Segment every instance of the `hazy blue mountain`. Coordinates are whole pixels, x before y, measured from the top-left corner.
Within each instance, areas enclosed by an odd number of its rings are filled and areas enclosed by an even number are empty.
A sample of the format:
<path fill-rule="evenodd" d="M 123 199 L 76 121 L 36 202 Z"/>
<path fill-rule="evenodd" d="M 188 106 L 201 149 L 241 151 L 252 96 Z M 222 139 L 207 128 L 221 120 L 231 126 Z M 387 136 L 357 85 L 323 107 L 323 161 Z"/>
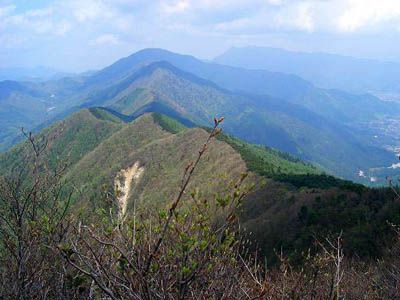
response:
<path fill-rule="evenodd" d="M 59 78 L 71 75 L 71 73 L 69 73 L 55 69 L 47 67 L 41 66 L 36 67 L 28 68 L 21 67 L 9 68 L 0 68 L 0 81 L 5 80 L 15 80 L 22 81 L 20 80 L 28 81 L 26 80 L 33 81 L 41 81 Z"/>
<path fill-rule="evenodd" d="M 349 178 L 356 178 L 359 169 L 366 170 L 373 167 L 389 167 L 393 162 L 394 154 L 383 148 L 396 146 L 395 140 L 391 134 L 385 133 L 385 145 L 380 137 L 376 138 L 375 129 L 368 128 L 371 121 L 376 121 L 379 126 L 384 127 L 386 120 L 393 120 L 400 110 L 397 104 L 383 102 L 368 94 L 356 95 L 340 91 L 317 88 L 313 84 L 294 75 L 260 70 L 249 70 L 201 61 L 192 56 L 182 55 L 159 49 L 146 49 L 124 58 L 98 72 L 43 82 L 29 83 L 8 83 L 0 96 L 0 109 L 6 117 L 0 125 L 8 135 L 0 138 L 3 149 L 13 143 L 17 128 L 24 124 L 28 129 L 41 128 L 61 119 L 82 107 L 104 106 L 132 117 L 145 112 L 158 111 L 178 119 L 187 125 L 194 124 L 207 125 L 214 115 L 224 115 L 228 118 L 225 126 L 227 131 L 250 142 L 268 145 L 318 164 L 330 172 Z M 15 98 L 22 107 L 14 106 Z"/>
<path fill-rule="evenodd" d="M 323 53 L 313 53 L 297 52 L 274 48 L 250 47 L 232 48 L 221 55 L 215 58 L 215 62 L 240 67 L 252 69 L 265 69 L 271 71 L 295 74 L 311 82 L 320 87 L 341 89 L 353 92 L 387 92 L 400 93 L 400 63 L 390 62 L 384 62 L 376 60 L 362 59 L 339 55 Z"/>
<path fill-rule="evenodd" d="M 337 90 L 319 88 L 297 76 L 262 70 L 250 70 L 201 61 L 192 56 L 176 54 L 162 49 L 145 49 L 120 60 L 91 77 L 88 82 L 97 82 L 98 86 L 103 87 L 111 82 L 120 81 L 128 77 L 142 66 L 153 61 L 167 61 L 180 69 L 213 82 L 223 88 L 233 91 L 249 94 L 266 94 L 307 108 L 315 113 L 324 117 L 333 122 L 338 122 L 345 126 L 349 127 L 352 132 L 366 143 L 379 147 L 392 148 L 397 146 L 400 136 L 396 131 L 387 129 L 396 127 L 400 122 L 399 114 L 400 110 L 398 104 L 390 102 L 384 102 L 369 94 L 352 94 Z"/>
<path fill-rule="evenodd" d="M 124 114 L 134 115 L 138 112 L 151 110 L 165 113 L 175 118 L 179 116 L 196 124 L 209 125 L 214 115 L 223 115 L 227 118 L 224 127 L 227 132 L 235 135 L 249 142 L 268 145 L 310 161 L 317 163 L 328 171 L 349 178 L 357 178 L 359 165 L 368 168 L 383 164 L 390 164 L 393 157 L 389 152 L 370 145 L 351 132 L 346 126 L 317 114 L 301 105 L 268 96 L 257 96 L 241 93 L 237 93 L 221 88 L 214 83 L 181 70 L 166 62 L 156 62 L 140 68 L 130 76 L 111 86 L 97 90 L 87 98 L 84 107 L 105 106 Z"/>
<path fill-rule="evenodd" d="M 21 131 L 21 127 L 29 131 L 38 127 L 43 128 L 43 122 L 47 125 L 53 120 L 58 120 L 66 116 L 66 113 L 81 100 L 79 93 L 82 87 L 80 81 L 80 77 L 66 78 L 42 82 L 33 81 L 12 81 L 10 80 L 0 81 L 0 151 L 8 148 L 20 139 Z"/>
<path fill-rule="evenodd" d="M 395 114 L 400 112 L 400 105 L 382 102 L 377 98 L 367 94 L 355 95 L 335 90 L 321 89 L 316 87 L 311 83 L 296 76 L 287 74 L 262 70 L 249 70 L 212 63 L 202 61 L 191 56 L 177 54 L 161 49 L 145 49 L 120 60 L 89 78 L 87 83 L 105 85 L 128 77 L 140 67 L 151 62 L 160 61 L 166 61 L 182 70 L 213 82 L 221 87 L 233 91 L 254 94 L 265 94 L 305 106 L 311 110 L 328 118 L 345 122 L 358 120 L 362 121 L 371 119 L 378 114 Z"/>
<path fill-rule="evenodd" d="M 193 74 L 199 77 L 212 81 L 222 87 L 234 91 L 243 91 L 250 92 L 254 94 L 268 94 L 276 97 L 285 98 L 293 97 L 312 87 L 312 84 L 296 76 L 275 72 L 247 70 L 203 61 L 188 55 L 183 55 L 160 49 L 145 49 L 119 60 L 115 63 L 101 70 L 93 76 L 88 79 L 87 84 L 108 84 L 117 80 L 121 80 L 130 75 L 139 68 L 147 64 L 158 61 L 166 61 L 182 70 Z"/>
<path fill-rule="evenodd" d="M 53 106 L 48 102 L 42 101 L 45 97 L 43 92 L 39 89 L 35 88 L 35 85 L 27 83 L 23 83 L 12 81 L 0 81 L 0 150 L 13 143 L 13 141 L 21 132 L 21 127 L 30 129 L 33 124 L 40 124 L 46 116 L 46 112 Z"/>

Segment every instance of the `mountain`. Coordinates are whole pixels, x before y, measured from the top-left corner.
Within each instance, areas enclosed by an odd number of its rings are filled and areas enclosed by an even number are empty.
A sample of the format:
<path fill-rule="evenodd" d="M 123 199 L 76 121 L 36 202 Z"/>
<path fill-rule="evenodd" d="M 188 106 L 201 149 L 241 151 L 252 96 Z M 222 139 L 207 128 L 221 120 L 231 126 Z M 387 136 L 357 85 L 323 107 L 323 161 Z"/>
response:
<path fill-rule="evenodd" d="M 80 108 L 103 106 L 133 118 L 144 112 L 156 111 L 178 119 L 187 126 L 206 125 L 216 115 L 223 115 L 227 117 L 225 128 L 227 132 L 252 143 L 267 145 L 315 163 L 329 172 L 348 178 L 356 179 L 368 183 L 369 178 L 358 177 L 359 170 L 367 171 L 372 168 L 383 167 L 384 171 L 380 173 L 381 183 L 386 173 L 384 169 L 393 164 L 394 154 L 385 148 L 396 146 L 396 136 L 381 131 L 377 139 L 376 131 L 385 126 L 386 120 L 394 120 L 399 110 L 399 106 L 389 103 L 385 103 L 370 95 L 355 95 L 335 90 L 327 90 L 318 88 L 297 76 L 261 70 L 249 70 L 205 62 L 190 56 L 176 54 L 162 49 L 146 49 L 120 60 L 108 67 L 95 73 L 39 83 L 28 83 L 48 98 L 53 99 L 51 116 L 46 115 L 45 106 L 38 112 L 31 110 L 31 114 L 37 116 L 38 121 L 30 122 L 28 129 L 39 128 L 61 119 Z M 24 100 L 23 92 L 16 91 L 3 98 L 7 101 L 16 95 Z M 9 123 L 3 126 L 17 126 L 19 120 L 9 116 Z M 8 147 L 13 139 L 9 137 L 3 148 Z M 370 128 L 370 124 L 378 124 L 378 128 Z M 42 98 L 38 97 L 34 101 L 42 102 Z M 32 108 L 27 104 L 27 111 Z"/>
<path fill-rule="evenodd" d="M 400 91 L 400 63 L 392 62 L 384 62 L 376 60 L 362 59 L 339 55 L 323 53 L 314 53 L 298 52 L 275 48 L 251 47 L 245 47 L 241 48 L 231 48 L 213 60 L 218 63 L 251 69 L 265 69 L 271 71 L 294 74 L 307 80 L 320 87 L 339 89 L 357 93 L 373 92 L 379 94 L 384 93 L 398 95 Z"/>
<path fill-rule="evenodd" d="M 19 67 L 13 68 L 0 68 L 0 81 L 8 80 L 25 81 L 43 81 L 53 79 L 57 77 L 66 77 L 68 73 L 57 70 L 48 67 L 38 66 L 40 67 L 28 68 Z"/>
<path fill-rule="evenodd" d="M 392 161 L 392 154 L 373 146 L 366 144 L 343 125 L 323 117 L 300 105 L 267 96 L 256 96 L 240 93 L 236 93 L 220 88 L 214 83 L 185 72 L 165 62 L 157 62 L 143 67 L 117 84 L 102 90 L 98 90 L 86 99 L 85 106 L 106 106 L 125 114 L 132 114 L 136 111 L 147 110 L 155 110 L 163 108 L 160 112 L 167 113 L 167 107 L 174 117 L 178 115 L 196 124 L 207 125 L 214 115 L 224 115 L 227 120 L 224 127 L 228 132 L 249 142 L 267 145 L 290 153 L 303 159 L 315 162 L 329 171 L 350 178 L 356 178 L 359 166 L 370 168 L 383 163 L 388 164 Z"/>
<path fill-rule="evenodd" d="M 400 123 L 398 116 L 400 111 L 400 105 L 392 102 L 384 102 L 369 94 L 351 94 L 337 90 L 319 88 L 295 75 L 259 70 L 251 70 L 201 61 L 191 56 L 181 55 L 160 49 L 145 49 L 118 61 L 114 64 L 98 72 L 93 78 L 102 79 L 107 79 L 113 74 L 121 74 L 116 77 L 122 80 L 145 64 L 157 61 L 166 61 L 182 70 L 212 82 L 225 89 L 238 93 L 267 95 L 305 107 L 317 114 L 347 127 L 356 136 L 361 138 L 363 143 L 381 148 L 396 148 L 400 137 L 396 132 L 388 129 Z M 388 164 L 380 164 L 379 167 L 384 167 Z"/>
<path fill-rule="evenodd" d="M 267 94 L 281 98 L 287 98 L 295 95 L 300 91 L 306 90 L 313 85 L 297 76 L 273 72 L 248 70 L 212 63 L 202 61 L 192 56 L 178 54 L 162 49 L 144 49 L 118 61 L 100 71 L 89 79 L 88 83 L 93 84 L 107 84 L 116 80 L 120 80 L 127 77 L 145 65 L 155 62 L 165 61 L 184 71 L 213 82 L 222 87 L 234 91 L 244 91 L 255 94 Z"/>
<path fill-rule="evenodd" d="M 244 92 L 250 94 L 263 94 L 306 106 L 315 112 L 334 119 L 339 117 L 341 121 L 357 120 L 369 118 L 377 114 L 393 113 L 394 108 L 398 114 L 400 106 L 385 103 L 370 95 L 355 95 L 333 90 L 319 89 L 308 81 L 294 75 L 264 70 L 251 70 L 213 63 L 204 62 L 191 56 L 177 54 L 161 49 L 145 49 L 123 59 L 100 71 L 91 78 L 89 82 L 112 82 L 110 78 L 121 80 L 136 71 L 141 67 L 152 62 L 165 61 L 182 70 L 212 82 L 223 88 L 236 92 Z M 357 111 L 353 110 L 357 105 Z"/>
<path fill-rule="evenodd" d="M 164 174 L 164 171 L 170 172 L 172 167 L 177 173 L 185 168 L 185 163 L 192 159 L 208 135 L 206 129 L 194 128 L 188 128 L 174 119 L 158 113 L 146 113 L 135 118 L 129 117 L 104 108 L 92 108 L 80 110 L 69 117 L 43 130 L 40 135 L 48 140 L 46 159 L 50 167 L 54 167 L 59 163 L 67 164 L 68 168 L 66 178 L 75 184 L 87 188 L 86 194 L 92 195 L 98 187 L 107 184 L 112 189 L 115 175 L 120 171 L 139 161 L 154 184 L 160 178 L 170 178 L 172 183 L 164 185 L 166 189 L 170 189 L 178 184 L 180 178 L 179 173 Z M 249 145 L 233 137 L 224 136 L 208 151 L 212 157 L 205 159 L 212 164 L 221 164 L 216 171 L 210 166 L 197 176 L 205 179 L 208 172 L 211 182 L 216 181 L 225 173 L 238 176 L 247 170 L 238 156 L 230 157 L 235 152 L 234 148 L 242 149 L 250 157 L 262 158 L 263 162 L 255 167 L 262 168 L 263 175 L 300 174 L 317 174 L 321 172 L 314 167 L 285 154 L 263 147 Z M 29 144 L 23 142 L 1 156 L 0 169 L 12 172 L 19 169 L 26 163 L 25 159 L 29 159 Z M 161 192 L 154 198 L 161 199 L 165 194 Z M 238 171 L 234 172 L 237 167 Z"/>
<path fill-rule="evenodd" d="M 66 77 L 45 81 L 20 81 L 8 80 L 0 81 L 0 113 L 2 117 L 0 120 L 0 152 L 8 149 L 14 144 L 21 140 L 21 130 L 22 126 L 26 131 L 39 131 L 54 122 L 62 119 L 72 112 L 79 110 L 79 106 L 88 88 L 84 83 L 84 79 L 89 75 L 75 75 L 70 77 Z"/>
<path fill-rule="evenodd" d="M 41 90 L 36 88 L 34 84 L 26 83 L 22 83 L 14 81 L 1 81 L 0 86 L 0 149 L 4 149 L 7 145 L 11 144 L 18 134 L 20 134 L 21 127 L 30 128 L 32 124 L 40 124 L 46 117 L 47 113 L 51 111 L 53 104 L 50 97 L 46 97 L 45 93 Z"/>
<path fill-rule="evenodd" d="M 186 198 L 192 192 L 197 192 L 202 199 L 210 201 L 217 195 L 223 194 L 243 173 L 247 173 L 246 184 L 256 186 L 245 199 L 239 213 L 245 233 L 253 232 L 252 238 L 268 258 L 274 257 L 274 249 L 283 249 L 294 258 L 309 246 L 314 234 L 327 234 L 344 230 L 345 248 L 348 253 L 369 256 L 380 256 L 383 243 L 390 240 L 388 220 L 395 223 L 399 204 L 392 201 L 393 196 L 390 190 L 368 188 L 322 174 L 320 170 L 289 155 L 269 148 L 250 144 L 228 135 L 222 135 L 211 143 L 194 174 Z M 89 219 L 95 209 L 120 210 L 131 215 L 134 206 L 137 213 L 153 215 L 167 207 L 176 194 L 185 168 L 195 157 L 209 134 L 205 128 L 188 128 L 176 120 L 158 113 L 146 113 L 134 118 L 103 108 L 92 108 L 81 110 L 45 129 L 36 137 L 36 141 L 47 140 L 48 147 L 42 160 L 52 171 L 59 165 L 67 165 L 62 179 L 65 198 L 73 191 L 71 211 L 76 215 L 82 215 Z M 25 141 L 0 156 L 0 169 L 2 176 L 13 176 L 30 166 L 30 145 Z"/>
<path fill-rule="evenodd" d="M 29 131 L 54 118 L 59 114 L 64 112 L 73 105 L 70 97 L 75 91 L 70 82 L 72 80 L 65 79 L 40 83 L 39 82 L 19 81 L 14 81 L 8 80 L 4 81 L 0 81 L 0 141 L 0 151 L 8 148 L 20 139 L 22 126 L 25 130 Z"/>

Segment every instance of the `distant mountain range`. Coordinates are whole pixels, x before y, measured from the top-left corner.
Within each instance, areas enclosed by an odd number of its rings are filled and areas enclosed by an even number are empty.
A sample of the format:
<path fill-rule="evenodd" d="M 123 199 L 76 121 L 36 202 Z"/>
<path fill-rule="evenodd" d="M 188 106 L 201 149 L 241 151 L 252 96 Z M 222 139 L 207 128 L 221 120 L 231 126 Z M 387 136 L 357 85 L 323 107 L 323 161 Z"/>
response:
<path fill-rule="evenodd" d="M 392 62 L 385 62 L 376 60 L 355 58 L 347 56 L 323 53 L 311 53 L 290 51 L 276 48 L 252 47 L 245 47 L 241 48 L 232 48 L 221 55 L 215 58 L 214 62 L 239 67 L 253 69 L 263 69 L 271 71 L 288 73 L 297 75 L 307 80 L 320 87 L 327 88 L 339 89 L 357 93 L 373 92 L 377 94 L 392 95 L 393 98 L 400 93 L 400 63 Z"/>
<path fill-rule="evenodd" d="M 387 144 L 394 145 L 395 141 L 390 135 L 385 136 L 385 145 L 375 138 L 375 132 L 362 124 L 370 122 L 396 118 L 400 111 L 400 107 L 397 103 L 384 102 L 369 94 L 356 95 L 336 90 L 322 89 L 295 75 L 263 70 L 251 70 L 202 61 L 190 56 L 177 54 L 161 49 L 146 49 L 120 60 L 108 67 L 95 73 L 41 82 L 26 82 L 4 81 L 0 83 L 0 113 L 3 117 L 0 122 L 1 131 L 0 144 L 5 150 L 18 140 L 18 127 L 23 126 L 29 129 L 42 128 L 82 108 L 106 107 L 116 112 L 133 118 L 145 112 L 159 112 L 174 118 L 188 126 L 207 126 L 215 115 L 223 115 L 227 118 L 224 127 L 225 131 L 249 142 L 269 146 L 314 163 L 327 172 L 347 178 L 367 183 L 371 179 L 358 176 L 361 169 L 367 174 L 369 169 L 377 167 L 384 168 L 379 174 L 381 182 L 388 173 L 396 174 L 397 170 L 386 168 L 394 163 L 395 155 L 384 148 Z"/>
<path fill-rule="evenodd" d="M 40 67 L 24 68 L 26 67 L 4 68 L 0 68 L 0 80 L 16 80 L 20 81 L 22 80 L 37 81 L 41 81 L 59 78 L 67 76 L 73 74 L 47 67 L 39 66 Z"/>

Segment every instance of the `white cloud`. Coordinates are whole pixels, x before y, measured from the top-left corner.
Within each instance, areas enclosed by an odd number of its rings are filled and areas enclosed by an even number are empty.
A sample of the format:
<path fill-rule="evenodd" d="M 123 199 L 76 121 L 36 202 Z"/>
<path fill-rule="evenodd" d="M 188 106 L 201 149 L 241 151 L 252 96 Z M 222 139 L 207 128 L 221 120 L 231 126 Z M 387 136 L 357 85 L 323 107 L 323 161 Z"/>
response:
<path fill-rule="evenodd" d="M 23 16 L 28 17 L 34 17 L 41 18 L 51 16 L 54 12 L 52 7 L 45 7 L 47 8 L 37 9 L 33 9 L 26 12 Z"/>
<path fill-rule="evenodd" d="M 70 22 L 64 21 L 59 22 L 61 23 L 56 24 L 55 29 L 54 27 L 54 32 L 56 35 L 60 35 L 60 36 L 64 35 L 72 29 L 72 24 Z"/>
<path fill-rule="evenodd" d="M 267 0 L 267 4 L 268 3 L 272 5 L 280 5 L 284 2 L 281 0 Z"/>
<path fill-rule="evenodd" d="M 165 13 L 170 14 L 181 13 L 185 11 L 189 8 L 190 2 L 189 4 L 189 0 L 178 0 L 171 3 L 162 3 L 162 9 Z"/>
<path fill-rule="evenodd" d="M 15 6 L 11 5 L 6 6 L 0 7 L 0 18 L 8 15 L 15 9 Z"/>
<path fill-rule="evenodd" d="M 71 29 L 72 25 L 65 20 L 58 20 L 54 15 L 55 13 L 53 7 L 45 7 L 47 8 L 29 10 L 23 13 L 17 14 L 10 14 L 10 9 L 1 22 L 2 27 L 12 29 L 13 33 L 14 32 L 22 31 L 19 33 L 29 32 L 33 32 L 36 34 L 40 34 L 47 35 L 45 34 L 63 35 Z"/>
<path fill-rule="evenodd" d="M 290 7 L 288 7 L 279 12 L 273 20 L 278 28 L 285 28 L 302 30 L 309 31 L 313 31 L 315 25 L 314 22 L 313 12 L 313 8 L 310 3 L 305 2 L 303 3 L 299 3 Z"/>
<path fill-rule="evenodd" d="M 201 0 L 55 0 L 53 1 L 34 1 L 29 5 L 30 9 L 24 9 L 23 1 L 15 1 L 16 5 L 0 6 L 0 40 L 21 49 L 36 49 L 37 53 L 44 53 L 43 58 L 48 59 L 44 49 L 58 54 L 63 51 L 72 59 L 75 52 L 80 58 L 92 54 L 93 48 L 83 46 L 110 45 L 122 45 L 113 49 L 114 57 L 121 54 L 126 55 L 143 47 L 162 47 L 181 52 L 190 52 L 196 55 L 209 58 L 231 46 L 240 46 L 253 45 L 283 47 L 296 50 L 336 52 L 345 54 L 354 50 L 357 36 L 368 41 L 359 43 L 358 51 L 364 56 L 379 57 L 381 55 L 369 54 L 367 45 L 373 45 L 373 38 L 381 33 L 393 37 L 400 35 L 400 0 Z M 379 47 L 381 52 L 395 52 L 400 46 L 392 50 L 377 43 L 375 49 Z M 111 51 L 102 51 L 100 46 L 97 52 L 107 58 Z M 358 57 L 360 53 L 348 53 Z"/>
<path fill-rule="evenodd" d="M 112 18 L 116 15 L 114 6 L 106 3 L 105 1 L 95 0 L 87 0 L 83 1 L 79 0 L 74 0 L 72 1 L 66 2 L 65 6 L 72 10 L 73 15 L 79 22 L 83 22 L 92 21 L 98 19 L 107 19 Z"/>
<path fill-rule="evenodd" d="M 234 32 L 235 31 L 244 31 L 256 33 L 265 32 L 272 30 L 293 31 L 291 30 L 305 31 L 309 32 L 314 30 L 315 25 L 314 20 L 313 6 L 306 2 L 301 2 L 290 5 L 283 5 L 281 1 L 272 1 L 272 5 L 270 0 L 268 5 L 260 6 L 260 10 L 253 15 L 232 20 L 216 24 L 215 28 L 218 30 Z"/>
<path fill-rule="evenodd" d="M 8 34 L 3 34 L 5 35 L 0 35 L 0 43 L 2 46 L 3 47 L 8 49 L 17 48 L 21 47 L 25 40 L 23 37 L 19 37 L 14 35 Z"/>
<path fill-rule="evenodd" d="M 89 44 L 93 46 L 106 45 L 117 45 L 121 43 L 121 41 L 118 36 L 117 36 L 113 34 L 104 34 L 99 36 L 95 39 L 90 41 Z"/>
<path fill-rule="evenodd" d="M 387 168 L 392 169 L 396 169 L 400 168 L 400 163 L 395 163 L 397 164 L 393 164 L 389 167 Z"/>
<path fill-rule="evenodd" d="M 352 32 L 368 27 L 373 27 L 384 22 L 395 20 L 400 24 L 400 0 L 347 0 L 345 10 L 337 19 L 337 26 L 339 30 L 347 32 Z"/>

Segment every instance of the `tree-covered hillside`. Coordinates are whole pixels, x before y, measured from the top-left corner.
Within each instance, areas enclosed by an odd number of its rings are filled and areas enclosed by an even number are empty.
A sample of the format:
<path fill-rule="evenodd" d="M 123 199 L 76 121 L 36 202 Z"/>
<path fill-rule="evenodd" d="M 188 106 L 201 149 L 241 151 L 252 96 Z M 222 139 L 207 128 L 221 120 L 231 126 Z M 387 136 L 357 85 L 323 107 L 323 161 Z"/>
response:
<path fill-rule="evenodd" d="M 207 130 L 196 128 L 188 128 L 170 117 L 156 113 L 139 116 L 135 120 L 115 112 L 101 108 L 94 108 L 80 111 L 42 131 L 36 139 L 46 138 L 48 144 L 46 157 L 52 166 L 61 163 L 68 165 L 65 179 L 81 193 L 75 197 L 85 196 L 95 202 L 102 192 L 98 187 L 106 187 L 113 194 L 114 180 L 117 173 L 137 162 L 144 167 L 145 171 L 135 193 L 132 193 L 132 199 L 149 199 L 147 203 L 167 201 L 171 197 L 180 177 L 180 173 L 207 135 Z M 201 169 L 201 173 L 195 175 L 194 184 L 209 185 L 204 180 L 212 174 L 211 178 L 206 179 L 212 184 L 211 193 L 223 185 L 221 180 L 228 182 L 248 169 L 252 170 L 256 164 L 263 169 L 262 175 L 285 174 L 316 174 L 321 171 L 310 165 L 266 147 L 251 145 L 229 136 L 222 136 L 221 140 L 212 145 L 206 158 L 207 162 Z M 22 143 L 1 156 L 0 166 L 4 172 L 18 170 L 29 158 L 29 143 Z M 159 189 L 153 187 L 160 185 Z"/>
<path fill-rule="evenodd" d="M 169 114 L 175 118 L 184 118 L 201 125 L 208 125 L 213 116 L 217 114 L 223 114 L 227 119 L 223 127 L 229 133 L 249 142 L 267 145 L 309 161 L 316 163 L 327 171 L 347 178 L 358 179 L 358 171 L 361 166 L 367 169 L 379 165 L 389 165 L 394 156 L 389 152 L 372 145 L 364 143 L 363 139 L 344 126 L 321 116 L 299 105 L 266 96 L 255 96 L 232 93 L 217 86 L 213 83 L 182 71 L 168 63 L 163 62 L 151 64 L 141 69 L 117 85 L 100 90 L 89 96 L 88 101 L 91 105 L 105 105 L 124 113 L 135 115 L 135 112 L 148 108 Z"/>
<path fill-rule="evenodd" d="M 155 295 L 169 281 L 167 292 L 172 295 L 186 295 L 186 290 L 201 296 L 219 293 L 242 298 L 246 295 L 315 295 L 329 295 L 336 265 L 346 256 L 342 269 L 348 286 L 366 285 L 368 295 L 395 295 L 392 285 L 381 277 L 391 273 L 376 268 L 387 262 L 397 263 L 390 251 L 396 247 L 396 232 L 391 224 L 400 222 L 400 205 L 397 189 L 372 189 L 323 174 L 319 169 L 292 156 L 263 146 L 253 145 L 218 132 L 223 118 L 216 118 L 213 129 L 187 127 L 171 117 L 157 113 L 147 113 L 133 118 L 105 108 L 91 108 L 82 110 L 44 130 L 38 136 L 27 134 L 27 140 L 0 156 L 0 271 L 0 296 L 19 298 L 21 294 L 33 299 L 44 292 L 38 286 L 47 286 L 47 297 L 73 299 L 78 295 L 112 295 L 116 299 L 125 299 L 122 289 L 130 295 Z M 349 295 L 361 295 L 357 290 L 338 285 L 340 292 Z M 290 293 L 276 291 L 284 283 L 294 287 Z M 241 293 L 226 291 L 225 286 L 241 286 Z M 261 280 L 265 284 L 274 290 L 266 290 L 260 287 Z M 297 290 L 293 280 L 301 283 L 304 289 Z M 358 258 L 371 262 L 367 265 L 359 265 Z M 267 278 L 259 279 L 253 274 L 267 274 Z M 380 282 L 383 286 L 377 290 L 372 282 Z M 365 276 L 365 280 L 356 279 L 350 275 Z M 23 276 L 14 271 L 24 267 Z M 224 278 L 235 278 L 233 285 Z M 224 288 L 214 283 L 223 280 Z M 229 276 L 218 276 L 222 272 L 228 272 Z"/>
<path fill-rule="evenodd" d="M 323 236 L 344 231 L 346 253 L 375 257 L 382 254 L 383 245 L 390 242 L 391 233 L 387 222 L 398 222 L 399 202 L 393 201 L 394 193 L 389 189 L 371 189 L 324 174 L 321 170 L 290 155 L 264 146 L 249 144 L 229 135 L 222 134 L 209 147 L 188 188 L 191 192 L 201 187 L 199 197 L 209 199 L 219 194 L 224 194 L 234 181 L 244 173 L 248 173 L 247 183 L 256 187 L 246 198 L 242 205 L 240 214 L 244 229 L 253 233 L 252 238 L 268 258 L 274 258 L 274 249 L 282 248 L 287 253 L 297 259 L 302 251 L 306 249 L 315 235 Z M 134 209 L 144 214 L 151 214 L 167 205 L 173 199 L 181 180 L 182 172 L 192 160 L 207 137 L 209 129 L 189 128 L 170 117 L 158 113 L 144 114 L 135 119 L 101 107 L 82 110 L 42 131 L 36 140 L 47 145 L 45 156 L 50 169 L 62 164 L 66 166 L 63 180 L 66 184 L 63 195 L 73 194 L 71 200 L 77 212 L 89 216 L 98 209 L 114 207 L 122 195 L 115 187 L 120 177 L 125 179 L 130 169 L 138 175 L 122 193 L 128 213 Z M 3 174 L 15 175 L 31 159 L 29 143 L 22 143 L 0 157 L 0 167 Z"/>

